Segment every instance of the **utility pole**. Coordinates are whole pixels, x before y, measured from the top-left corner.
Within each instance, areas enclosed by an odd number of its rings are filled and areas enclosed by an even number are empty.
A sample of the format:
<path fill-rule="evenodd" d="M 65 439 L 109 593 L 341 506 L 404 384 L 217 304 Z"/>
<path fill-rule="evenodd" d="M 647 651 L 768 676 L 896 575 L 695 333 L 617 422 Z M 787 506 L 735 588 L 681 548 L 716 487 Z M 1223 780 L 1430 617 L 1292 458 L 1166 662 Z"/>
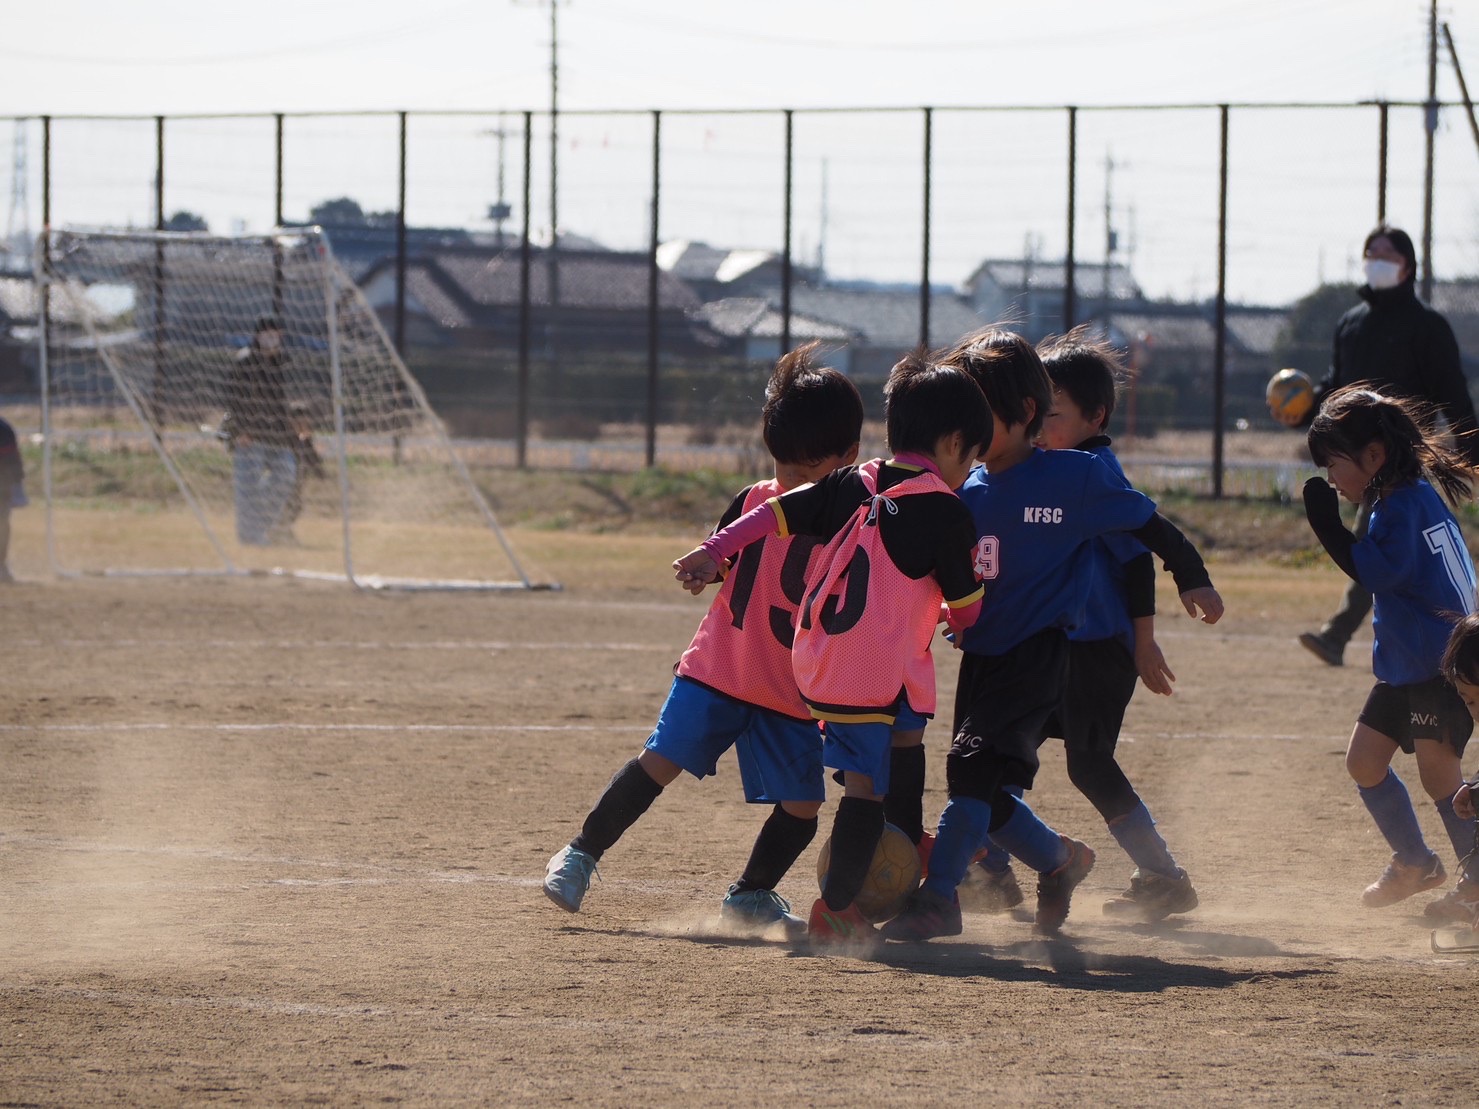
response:
<path fill-rule="evenodd" d="M 1118 236 L 1113 226 L 1112 203 L 1112 179 L 1116 164 L 1111 151 L 1107 150 L 1105 161 L 1105 183 L 1104 206 L 1105 232 L 1105 252 L 1101 296 L 1102 294 L 1101 315 L 1108 316 L 1111 292 L 1111 265 L 1118 246 Z"/>
<path fill-rule="evenodd" d="M 497 193 L 496 202 L 489 207 L 486 217 L 495 223 L 495 246 L 501 249 L 504 245 L 504 222 L 511 216 L 511 206 L 506 202 L 505 179 L 505 142 L 510 133 L 505 127 L 504 114 L 500 113 L 497 127 L 483 130 L 482 135 L 497 138 L 497 171 L 496 175 Z"/>
<path fill-rule="evenodd" d="M 4 248 L 22 253 L 26 248 L 21 245 L 31 238 L 29 218 L 28 185 L 29 174 L 28 167 L 27 132 L 28 121 L 17 119 L 14 124 L 12 189 Z"/>
<path fill-rule="evenodd" d="M 558 132 L 558 12 L 561 0 L 515 0 L 515 4 L 531 2 L 537 5 L 548 4 L 550 11 L 550 127 L 549 174 L 550 239 L 548 256 L 551 306 L 558 306 L 560 299 L 558 271 L 558 151 L 559 147 Z"/>
<path fill-rule="evenodd" d="M 1433 284 L 1432 257 L 1432 228 L 1434 185 L 1434 159 L 1435 137 L 1438 122 L 1437 83 L 1438 35 L 1437 0 L 1430 0 L 1429 12 L 1428 93 L 1425 108 L 1425 168 L 1421 295 L 1425 302 L 1431 303 Z"/>

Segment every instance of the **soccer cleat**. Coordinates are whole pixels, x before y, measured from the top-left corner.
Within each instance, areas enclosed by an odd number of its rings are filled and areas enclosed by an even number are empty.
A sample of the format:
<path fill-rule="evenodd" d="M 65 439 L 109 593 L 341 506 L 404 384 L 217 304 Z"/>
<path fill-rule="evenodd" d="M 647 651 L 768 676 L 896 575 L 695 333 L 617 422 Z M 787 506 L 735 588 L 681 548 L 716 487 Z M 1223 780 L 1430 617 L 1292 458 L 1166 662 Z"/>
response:
<path fill-rule="evenodd" d="M 1169 915 L 1191 911 L 1199 904 L 1198 896 L 1186 872 L 1180 869 L 1176 878 L 1137 868 L 1132 874 L 1129 888 L 1103 905 L 1104 915 L 1150 922 L 1162 920 Z"/>
<path fill-rule="evenodd" d="M 543 887 L 544 892 L 552 902 L 571 913 L 577 912 L 589 887 L 592 873 L 596 871 L 596 859 L 587 853 L 568 845 L 554 855 L 547 864 Z"/>
<path fill-rule="evenodd" d="M 1479 883 L 1464 876 L 1454 889 L 1424 906 L 1424 915 L 1427 920 L 1451 924 L 1459 924 L 1473 927 L 1479 923 Z"/>
<path fill-rule="evenodd" d="M 1446 880 L 1446 872 L 1440 858 L 1435 854 L 1429 864 L 1411 866 L 1403 864 L 1394 856 L 1377 881 L 1366 888 L 1362 895 L 1362 902 L 1368 907 L 1374 908 L 1387 907 L 1422 892 L 1443 885 Z"/>
<path fill-rule="evenodd" d="M 1333 643 L 1322 634 L 1314 633 L 1301 633 L 1298 638 L 1298 642 L 1310 652 L 1327 664 L 1333 667 L 1343 667 L 1343 646 Z"/>
<path fill-rule="evenodd" d="M 882 927 L 883 939 L 904 942 L 920 942 L 939 937 L 959 935 L 962 931 L 962 916 L 958 896 L 954 894 L 947 898 L 925 887 L 921 887 L 911 895 L 902 911 Z"/>
<path fill-rule="evenodd" d="M 835 951 L 846 954 L 868 955 L 877 949 L 879 941 L 878 930 L 865 919 L 855 903 L 840 911 L 830 909 L 823 898 L 818 898 L 812 908 L 806 931 L 809 943 L 814 949 Z"/>
<path fill-rule="evenodd" d="M 978 863 L 970 867 L 963 884 L 967 890 L 972 909 L 990 913 L 1005 913 L 1023 903 L 1024 895 L 1010 866 L 1003 870 L 992 870 Z"/>
<path fill-rule="evenodd" d="M 721 915 L 725 921 L 751 931 L 764 931 L 777 924 L 783 925 L 788 938 L 798 938 L 808 932 L 808 922 L 791 911 L 791 904 L 773 890 L 757 889 L 738 891 L 733 886 L 721 903 Z"/>
<path fill-rule="evenodd" d="M 1096 857 L 1094 851 L 1085 843 L 1061 835 L 1068 852 L 1068 860 L 1054 871 L 1039 875 L 1037 891 L 1037 907 L 1034 929 L 1037 933 L 1051 935 L 1059 932 L 1068 915 L 1072 892 L 1092 870 Z"/>
<path fill-rule="evenodd" d="M 917 846 L 921 866 L 920 877 L 921 883 L 928 875 L 928 866 L 936 838 L 933 833 L 926 831 L 922 834 Z"/>

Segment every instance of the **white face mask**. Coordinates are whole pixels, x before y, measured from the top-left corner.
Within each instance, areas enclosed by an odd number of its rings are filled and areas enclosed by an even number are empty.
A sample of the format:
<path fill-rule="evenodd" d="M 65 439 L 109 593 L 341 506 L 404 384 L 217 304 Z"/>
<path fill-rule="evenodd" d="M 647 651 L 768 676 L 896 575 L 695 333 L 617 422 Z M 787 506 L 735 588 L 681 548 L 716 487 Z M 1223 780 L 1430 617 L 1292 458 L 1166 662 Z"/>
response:
<path fill-rule="evenodd" d="M 258 346 L 265 353 L 270 354 L 277 353 L 281 348 L 281 335 L 274 331 L 260 333 L 258 337 Z"/>
<path fill-rule="evenodd" d="M 1402 265 L 1386 260 L 1369 258 L 1364 260 L 1363 267 L 1367 283 L 1372 290 L 1380 290 L 1394 288 L 1400 283 Z"/>

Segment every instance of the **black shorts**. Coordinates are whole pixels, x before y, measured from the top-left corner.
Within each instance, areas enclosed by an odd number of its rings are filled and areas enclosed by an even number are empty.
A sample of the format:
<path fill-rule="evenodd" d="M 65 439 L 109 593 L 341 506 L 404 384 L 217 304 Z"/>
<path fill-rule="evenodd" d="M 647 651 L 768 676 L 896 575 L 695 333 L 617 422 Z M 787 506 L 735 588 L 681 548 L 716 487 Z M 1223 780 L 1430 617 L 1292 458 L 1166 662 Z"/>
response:
<path fill-rule="evenodd" d="M 1132 652 L 1120 639 L 1070 641 L 1068 674 L 1061 703 L 1046 724 L 1041 739 L 1062 738 L 1067 749 L 1112 753 L 1115 749 L 1127 706 L 1134 692 L 1138 674 Z"/>
<path fill-rule="evenodd" d="M 1068 668 L 1068 640 L 1062 630 L 1050 629 L 1037 633 L 1002 655 L 963 653 L 954 707 L 954 736 L 947 764 L 947 782 L 951 796 L 967 796 L 989 801 L 998 788 L 1014 785 L 1030 790 L 1038 767 L 1037 747 L 1046 721 L 1060 703 Z"/>
<path fill-rule="evenodd" d="M 1405 753 L 1413 754 L 1415 740 L 1424 739 L 1445 742 L 1461 757 L 1473 730 L 1473 720 L 1459 695 L 1444 678 L 1436 677 L 1423 682 L 1405 685 L 1394 685 L 1382 682 L 1376 683 L 1358 717 L 1358 721 L 1396 742 Z"/>

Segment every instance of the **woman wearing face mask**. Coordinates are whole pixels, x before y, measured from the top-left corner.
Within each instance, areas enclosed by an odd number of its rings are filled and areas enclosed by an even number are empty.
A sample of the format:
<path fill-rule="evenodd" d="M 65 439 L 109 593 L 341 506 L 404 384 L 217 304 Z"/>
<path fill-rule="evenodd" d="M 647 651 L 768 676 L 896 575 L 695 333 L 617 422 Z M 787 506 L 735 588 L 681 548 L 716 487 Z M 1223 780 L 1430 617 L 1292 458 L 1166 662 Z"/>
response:
<path fill-rule="evenodd" d="M 1363 248 L 1365 283 L 1358 291 L 1362 301 L 1342 316 L 1335 329 L 1330 373 L 1316 387 L 1315 404 L 1301 421 L 1280 420 L 1292 426 L 1308 425 L 1318 411 L 1325 396 L 1337 389 L 1360 381 L 1387 395 L 1415 398 L 1437 406 L 1457 436 L 1460 454 L 1479 462 L 1479 433 L 1475 433 L 1475 412 L 1461 366 L 1459 349 L 1451 328 L 1443 316 L 1416 298 L 1416 253 L 1409 234 L 1383 223 L 1367 235 Z M 1317 633 L 1302 633 L 1298 642 L 1330 666 L 1342 665 L 1345 646 L 1371 609 L 1371 594 L 1352 581 L 1340 608 Z M 1356 534 L 1364 537 L 1369 510 L 1363 506 L 1357 511 Z"/>
<path fill-rule="evenodd" d="M 243 545 L 264 546 L 283 536 L 273 534 L 295 485 L 297 431 L 290 413 L 286 393 L 286 360 L 283 350 L 283 333 L 276 319 L 267 316 L 259 320 L 250 346 L 242 352 L 225 386 L 226 418 L 222 429 L 232 453 L 237 538 Z"/>

